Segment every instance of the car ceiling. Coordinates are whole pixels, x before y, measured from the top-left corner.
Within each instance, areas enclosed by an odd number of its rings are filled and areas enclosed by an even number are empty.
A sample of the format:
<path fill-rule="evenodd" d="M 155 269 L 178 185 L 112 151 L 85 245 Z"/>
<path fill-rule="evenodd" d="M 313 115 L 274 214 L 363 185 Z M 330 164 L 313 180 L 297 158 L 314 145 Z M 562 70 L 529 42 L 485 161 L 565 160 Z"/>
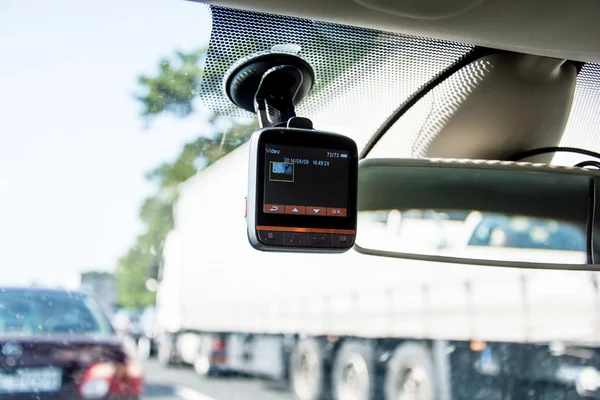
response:
<path fill-rule="evenodd" d="M 505 50 L 586 62 L 600 62 L 600 0 L 395 0 L 305 0 L 301 1 L 261 0 L 204 0 L 200 2 L 223 6 L 324 21 L 446 40 Z"/>

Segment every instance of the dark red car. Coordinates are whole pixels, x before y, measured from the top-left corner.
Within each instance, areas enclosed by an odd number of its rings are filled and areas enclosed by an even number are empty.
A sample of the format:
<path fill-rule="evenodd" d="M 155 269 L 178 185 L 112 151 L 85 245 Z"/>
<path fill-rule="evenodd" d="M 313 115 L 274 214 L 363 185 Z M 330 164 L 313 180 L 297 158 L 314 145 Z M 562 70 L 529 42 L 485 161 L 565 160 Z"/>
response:
<path fill-rule="evenodd" d="M 79 292 L 46 289 L 0 288 L 0 399 L 66 399 L 139 399 L 143 388 L 143 375 L 141 367 L 130 357 L 101 309 L 91 297 Z"/>

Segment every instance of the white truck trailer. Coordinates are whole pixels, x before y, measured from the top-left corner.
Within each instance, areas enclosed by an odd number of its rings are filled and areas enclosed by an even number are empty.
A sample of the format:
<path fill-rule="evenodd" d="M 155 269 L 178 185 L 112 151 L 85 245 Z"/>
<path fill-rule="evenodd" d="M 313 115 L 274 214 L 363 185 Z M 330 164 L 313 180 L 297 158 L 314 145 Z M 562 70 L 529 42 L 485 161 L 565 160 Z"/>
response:
<path fill-rule="evenodd" d="M 411 398 L 431 399 L 554 398 L 575 398 L 598 395 L 600 384 L 600 294 L 597 273 L 503 268 L 422 262 L 366 256 L 353 251 L 341 255 L 280 254 L 257 252 L 248 244 L 244 216 L 244 199 L 247 189 L 248 147 L 244 145 L 183 184 L 174 212 L 175 228 L 168 236 L 157 303 L 157 317 L 160 330 L 159 357 L 164 363 L 191 363 L 199 373 L 209 375 L 234 372 L 290 381 L 290 387 L 301 400 L 325 398 L 365 400 Z"/>

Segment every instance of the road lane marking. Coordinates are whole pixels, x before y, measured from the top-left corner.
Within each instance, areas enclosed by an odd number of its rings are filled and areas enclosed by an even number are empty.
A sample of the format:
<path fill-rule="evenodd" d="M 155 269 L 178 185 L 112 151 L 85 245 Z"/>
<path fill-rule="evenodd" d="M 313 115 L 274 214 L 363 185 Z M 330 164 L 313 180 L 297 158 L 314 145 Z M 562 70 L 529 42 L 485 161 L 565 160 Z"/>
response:
<path fill-rule="evenodd" d="M 176 395 L 182 399 L 185 400 L 215 400 L 215 399 L 209 396 L 203 394 L 193 389 L 186 387 L 178 387 L 176 390 Z"/>

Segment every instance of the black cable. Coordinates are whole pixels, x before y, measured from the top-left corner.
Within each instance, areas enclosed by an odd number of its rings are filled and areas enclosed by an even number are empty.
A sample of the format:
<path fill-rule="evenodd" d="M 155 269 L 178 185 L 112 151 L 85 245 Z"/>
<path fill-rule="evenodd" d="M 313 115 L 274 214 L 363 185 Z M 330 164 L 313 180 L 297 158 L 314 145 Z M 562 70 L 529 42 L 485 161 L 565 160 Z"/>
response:
<path fill-rule="evenodd" d="M 395 110 L 392 113 L 377 130 L 365 146 L 361 152 L 360 158 L 365 158 L 375 145 L 381 138 L 398 120 L 404 114 L 415 104 L 428 93 L 451 76 L 469 64 L 485 56 L 492 54 L 497 54 L 506 53 L 506 51 L 481 47 L 476 47 L 470 52 L 461 57 L 459 60 L 433 78 L 411 95 Z"/>
<path fill-rule="evenodd" d="M 591 166 L 595 167 L 600 170 L 600 161 L 588 160 L 579 163 L 574 166 L 575 167 L 583 168 L 586 167 Z"/>
<path fill-rule="evenodd" d="M 523 159 L 543 154 L 561 152 L 567 152 L 580 154 L 600 159 L 600 153 L 589 150 L 577 148 L 569 147 L 551 146 L 549 147 L 543 147 L 525 151 L 516 154 L 508 158 L 508 161 L 519 161 Z"/>
<path fill-rule="evenodd" d="M 485 56 L 492 54 L 501 54 L 508 53 L 507 51 L 483 47 L 475 47 L 472 51 L 461 57 L 457 62 L 446 69 L 433 78 L 411 95 L 397 108 L 396 108 L 372 136 L 362 150 L 360 156 L 361 159 L 366 157 L 376 144 L 383 136 L 411 107 L 432 90 L 451 76 L 469 64 Z M 576 68 L 578 74 L 586 63 L 570 61 Z M 514 159 L 510 161 L 519 161 Z"/>

